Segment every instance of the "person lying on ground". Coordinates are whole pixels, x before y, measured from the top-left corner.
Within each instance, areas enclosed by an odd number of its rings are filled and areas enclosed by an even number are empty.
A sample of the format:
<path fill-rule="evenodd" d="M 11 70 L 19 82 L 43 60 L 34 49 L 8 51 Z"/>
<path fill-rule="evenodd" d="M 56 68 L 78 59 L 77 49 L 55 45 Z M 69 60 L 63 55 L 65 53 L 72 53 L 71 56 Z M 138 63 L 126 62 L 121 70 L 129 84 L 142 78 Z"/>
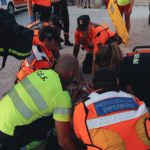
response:
<path fill-rule="evenodd" d="M 78 77 L 76 78 L 74 82 L 66 87 L 72 100 L 73 107 L 75 103 L 79 100 L 84 98 L 92 92 L 92 90 L 89 86 L 88 83 L 84 82 L 84 80 L 82 80 Z M 77 76 L 79 76 L 78 74 Z"/>
<path fill-rule="evenodd" d="M 73 125 L 75 134 L 79 141 L 83 143 L 87 148 L 86 150 L 100 149 L 104 149 L 123 150 L 121 149 L 129 150 L 133 149 L 135 150 L 150 149 L 150 143 L 149 138 L 150 134 L 149 125 L 150 127 L 149 115 L 146 107 L 144 102 L 139 100 L 133 95 L 127 93 L 120 90 L 117 81 L 117 75 L 112 69 L 103 67 L 105 68 L 101 68 L 95 72 L 93 80 L 93 87 L 94 91 L 87 97 L 84 100 L 77 103 L 73 115 Z"/>

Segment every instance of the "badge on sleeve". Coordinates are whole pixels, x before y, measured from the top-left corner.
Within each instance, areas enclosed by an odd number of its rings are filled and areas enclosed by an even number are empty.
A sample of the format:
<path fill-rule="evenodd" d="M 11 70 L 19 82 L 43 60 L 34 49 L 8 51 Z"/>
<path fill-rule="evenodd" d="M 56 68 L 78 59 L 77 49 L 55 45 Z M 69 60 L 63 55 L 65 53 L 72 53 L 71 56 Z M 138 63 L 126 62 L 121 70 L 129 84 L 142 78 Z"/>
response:
<path fill-rule="evenodd" d="M 102 45 L 102 43 L 99 43 L 97 45 L 99 49 Z"/>

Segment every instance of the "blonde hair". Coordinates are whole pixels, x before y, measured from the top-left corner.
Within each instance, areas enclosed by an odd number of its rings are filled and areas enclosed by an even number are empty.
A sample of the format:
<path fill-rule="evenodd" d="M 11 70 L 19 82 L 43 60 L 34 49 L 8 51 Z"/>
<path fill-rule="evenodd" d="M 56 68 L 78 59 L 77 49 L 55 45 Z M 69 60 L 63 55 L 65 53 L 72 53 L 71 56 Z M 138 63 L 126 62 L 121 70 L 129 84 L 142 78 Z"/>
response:
<path fill-rule="evenodd" d="M 100 48 L 98 52 L 96 53 L 96 57 L 95 61 L 98 66 L 101 67 L 108 67 L 115 71 L 117 75 L 120 68 L 120 63 L 122 62 L 123 58 L 123 53 L 119 46 L 115 43 L 113 43 L 109 45 L 106 45 Z"/>

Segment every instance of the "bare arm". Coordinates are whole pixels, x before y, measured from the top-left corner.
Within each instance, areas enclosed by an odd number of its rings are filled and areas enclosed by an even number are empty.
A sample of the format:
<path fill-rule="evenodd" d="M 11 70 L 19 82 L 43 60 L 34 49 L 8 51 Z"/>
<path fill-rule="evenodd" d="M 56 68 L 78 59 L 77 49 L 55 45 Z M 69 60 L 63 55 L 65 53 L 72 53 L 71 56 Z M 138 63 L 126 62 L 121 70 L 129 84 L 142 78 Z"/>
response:
<path fill-rule="evenodd" d="M 71 135 L 70 128 L 70 122 L 64 122 L 56 121 L 55 119 L 55 125 L 57 133 L 58 141 L 60 146 L 65 150 L 83 150 L 77 142 L 75 141 Z"/>
<path fill-rule="evenodd" d="M 31 0 L 27 0 L 27 3 L 29 16 L 33 16 L 32 11 L 32 1 Z"/>
<path fill-rule="evenodd" d="M 80 47 L 80 45 L 75 44 L 74 47 L 73 52 L 73 54 L 77 59 L 79 51 Z"/>

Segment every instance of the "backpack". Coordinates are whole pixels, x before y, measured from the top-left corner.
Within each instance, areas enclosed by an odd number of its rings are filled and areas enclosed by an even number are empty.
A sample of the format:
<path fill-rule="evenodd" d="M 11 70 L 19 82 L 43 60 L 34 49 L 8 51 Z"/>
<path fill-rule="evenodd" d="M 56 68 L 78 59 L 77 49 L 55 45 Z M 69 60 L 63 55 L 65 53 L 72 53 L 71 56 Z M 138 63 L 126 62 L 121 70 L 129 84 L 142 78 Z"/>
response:
<path fill-rule="evenodd" d="M 5 63 L 7 59 L 7 56 L 10 55 L 18 59 L 24 59 L 30 55 L 32 50 L 32 41 L 34 33 L 33 31 L 29 29 L 18 24 L 17 23 L 13 15 L 9 13 L 5 10 L 0 9 L 0 56 L 3 56 L 2 68 L 0 70 L 5 67 Z"/>
<path fill-rule="evenodd" d="M 125 55 L 130 56 L 140 53 L 150 53 L 150 49 L 148 50 L 144 50 L 136 51 L 136 49 L 140 49 L 147 48 L 145 49 L 150 48 L 150 46 L 138 46 L 134 48 L 133 51 L 134 52 L 128 53 Z"/>

